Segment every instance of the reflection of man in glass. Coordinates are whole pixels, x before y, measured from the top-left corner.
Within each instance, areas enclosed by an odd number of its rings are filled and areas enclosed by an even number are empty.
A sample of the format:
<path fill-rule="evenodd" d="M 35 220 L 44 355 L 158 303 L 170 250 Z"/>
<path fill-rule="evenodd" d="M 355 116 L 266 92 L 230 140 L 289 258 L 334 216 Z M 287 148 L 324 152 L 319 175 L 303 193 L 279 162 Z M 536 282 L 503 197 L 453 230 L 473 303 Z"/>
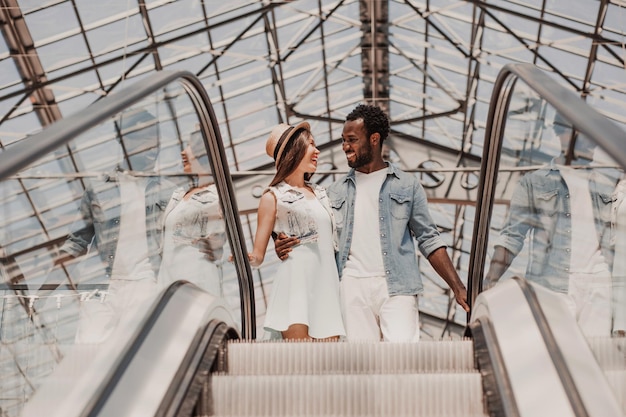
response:
<path fill-rule="evenodd" d="M 588 169 L 576 169 L 569 165 L 563 165 L 572 135 L 572 127 L 557 114 L 554 121 L 554 130 L 561 143 L 561 153 L 546 166 L 524 175 L 516 186 L 511 198 L 509 215 L 496 243 L 491 263 L 485 279 L 485 287 L 489 288 L 496 283 L 522 249 L 527 235 L 530 243 L 530 252 L 526 273 L 527 279 L 567 296 L 567 301 L 585 335 L 609 336 L 611 329 L 611 283 L 610 266 L 613 260 L 613 254 L 610 243 L 611 198 L 615 184 L 604 176 Z"/>
<path fill-rule="evenodd" d="M 172 185 L 154 176 L 135 175 L 119 167 L 116 171 L 102 179 L 86 179 L 86 187 L 80 205 L 80 218 L 75 222 L 65 244 L 61 247 L 62 255 L 57 264 L 72 258 L 84 255 L 90 250 L 96 249 L 103 263 L 105 277 L 109 285 L 106 303 L 94 302 L 90 307 L 97 307 L 98 311 L 83 311 L 92 316 L 90 320 L 80 320 L 78 335 L 78 340 L 93 342 L 101 340 L 115 325 L 121 314 L 142 300 L 154 295 L 156 290 L 156 275 L 160 262 L 159 250 L 160 232 L 159 223 L 172 191 Z M 126 151 L 128 166 L 134 173 L 153 172 L 159 149 L 158 137 L 154 118 L 145 111 L 122 119 L 123 132 L 130 131 L 135 124 L 143 127 L 129 133 L 123 133 L 121 144 Z"/>

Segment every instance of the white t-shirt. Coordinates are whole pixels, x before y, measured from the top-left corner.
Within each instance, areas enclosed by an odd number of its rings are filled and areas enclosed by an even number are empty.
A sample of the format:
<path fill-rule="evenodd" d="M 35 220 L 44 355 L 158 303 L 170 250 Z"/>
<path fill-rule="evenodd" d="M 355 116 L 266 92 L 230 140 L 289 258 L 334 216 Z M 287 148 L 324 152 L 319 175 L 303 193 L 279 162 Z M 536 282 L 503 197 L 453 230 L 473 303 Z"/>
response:
<path fill-rule="evenodd" d="M 559 166 L 560 171 L 567 184 L 570 196 L 572 225 L 571 238 L 572 245 L 571 252 L 570 273 L 592 273 L 599 272 L 607 268 L 604 257 L 601 252 L 594 222 L 594 216 L 588 183 L 589 179 L 586 170 L 579 170 L 564 166 Z"/>
<path fill-rule="evenodd" d="M 379 204 L 379 193 L 387 174 L 386 168 L 367 174 L 355 171 L 356 193 L 354 209 L 354 222 L 351 246 L 349 255 L 344 268 L 343 275 L 360 278 L 385 276 L 385 272 L 380 241 Z"/>
<path fill-rule="evenodd" d="M 146 232 L 145 182 L 120 173 L 118 179 L 120 188 L 121 200 L 120 228 L 117 247 L 113 266 L 112 279 L 130 280 L 155 279 L 149 259 Z"/>

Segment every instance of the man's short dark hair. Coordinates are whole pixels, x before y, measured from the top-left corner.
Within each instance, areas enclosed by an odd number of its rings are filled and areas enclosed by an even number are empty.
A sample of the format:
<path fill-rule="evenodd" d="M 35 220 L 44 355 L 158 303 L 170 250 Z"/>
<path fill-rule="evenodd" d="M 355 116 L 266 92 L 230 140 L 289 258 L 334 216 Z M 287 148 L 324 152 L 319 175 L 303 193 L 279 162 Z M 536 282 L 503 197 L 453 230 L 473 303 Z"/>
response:
<path fill-rule="evenodd" d="M 346 118 L 346 121 L 354 121 L 362 118 L 368 137 L 375 133 L 379 133 L 381 139 L 381 143 L 388 137 L 390 126 L 389 120 L 386 114 L 377 106 L 360 104 L 355 109 L 350 112 Z"/>

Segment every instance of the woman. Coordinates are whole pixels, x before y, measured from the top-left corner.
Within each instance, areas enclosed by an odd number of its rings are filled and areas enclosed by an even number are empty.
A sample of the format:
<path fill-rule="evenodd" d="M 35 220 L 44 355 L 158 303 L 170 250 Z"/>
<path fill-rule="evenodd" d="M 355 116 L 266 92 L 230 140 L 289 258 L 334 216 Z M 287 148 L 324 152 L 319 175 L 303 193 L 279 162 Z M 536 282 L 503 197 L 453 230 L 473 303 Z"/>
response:
<path fill-rule="evenodd" d="M 614 199 L 613 218 L 615 242 L 615 255 L 613 269 L 613 298 L 612 303 L 613 317 L 612 334 L 616 337 L 626 337 L 626 233 L 626 179 L 621 179 L 617 185 Z"/>
<path fill-rule="evenodd" d="M 221 270 L 217 263 L 222 257 L 225 235 L 217 191 L 214 184 L 204 183 L 200 180 L 186 190 L 181 187 L 175 190 L 164 212 L 163 223 L 162 263 L 159 273 L 158 282 L 164 288 L 176 280 L 186 280 L 192 282 L 217 297 L 221 296 Z M 194 173 L 201 179 L 210 177 L 195 156 L 189 144 L 181 153 L 184 173 Z"/>
<path fill-rule="evenodd" d="M 337 340 L 345 334 L 340 308 L 339 282 L 334 253 L 334 228 L 331 211 L 325 191 L 322 187 L 307 181 L 316 170 L 319 151 L 316 146 L 308 123 L 304 122 L 293 127 L 283 123 L 273 129 L 266 145 L 266 151 L 275 161 L 277 172 L 259 203 L 257 227 L 253 251 L 248 256 L 252 266 L 258 266 L 262 264 L 271 234 L 283 232 L 289 236 L 298 236 L 301 243 L 293 249 L 288 259 L 280 264 L 275 277 L 264 324 L 266 331 L 281 332 L 283 339 L 298 340 Z"/>

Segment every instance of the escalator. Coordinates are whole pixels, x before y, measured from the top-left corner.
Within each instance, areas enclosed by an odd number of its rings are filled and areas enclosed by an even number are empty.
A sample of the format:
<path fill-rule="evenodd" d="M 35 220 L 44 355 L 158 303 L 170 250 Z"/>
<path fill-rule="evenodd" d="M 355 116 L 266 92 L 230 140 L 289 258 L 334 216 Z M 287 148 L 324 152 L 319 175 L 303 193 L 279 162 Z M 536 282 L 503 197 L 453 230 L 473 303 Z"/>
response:
<path fill-rule="evenodd" d="M 188 174 L 181 172 L 175 159 L 190 137 L 200 137 L 204 145 L 208 174 L 215 185 L 220 197 L 222 229 L 228 243 L 217 263 L 219 294 L 212 294 L 187 275 L 150 296 L 134 299 L 106 340 L 96 343 L 75 343 L 76 323 L 64 317 L 66 304 L 76 317 L 76 306 L 103 305 L 121 295 L 109 290 L 102 266 L 93 254 L 86 261 L 73 260 L 43 275 L 30 271 L 20 259 L 30 253 L 23 250 L 3 259 L 4 290 L 12 293 L 19 302 L 3 312 L 15 316 L 10 334 L 23 341 L 22 329 L 34 329 L 28 340 L 31 357 L 36 350 L 57 352 L 50 366 L 38 368 L 39 380 L 29 376 L 15 354 L 12 359 L 19 369 L 6 380 L 28 381 L 18 415 L 29 416 L 327 416 L 541 416 L 626 416 L 626 369 L 623 339 L 585 339 L 569 315 L 562 299 L 544 288 L 519 278 L 507 279 L 488 291 L 482 291 L 493 200 L 497 192 L 495 180 L 503 131 L 496 128 L 506 116 L 507 95 L 498 90 L 513 90 L 515 76 L 533 81 L 537 70 L 514 65 L 503 70 L 493 101 L 480 187 L 485 190 L 478 202 L 468 286 L 471 293 L 472 314 L 468 321 L 468 339 L 424 340 L 417 344 L 338 342 L 289 343 L 257 340 L 253 279 L 249 265 L 233 187 L 215 117 L 201 84 L 190 73 L 160 73 L 97 103 L 84 113 L 64 120 L 0 155 L 0 174 L 6 184 L 28 187 L 52 158 L 79 169 L 79 176 L 57 171 L 43 179 L 67 181 L 77 207 L 84 183 L 108 183 L 115 174 L 110 166 L 87 165 L 80 157 L 90 152 L 122 152 L 125 172 L 140 178 L 159 177 L 163 183 L 188 179 Z M 158 171 L 140 171 L 136 162 L 151 151 L 136 133 L 158 134 L 159 158 Z M 549 95 L 545 99 L 560 110 L 571 103 Z M 147 109 L 153 117 L 128 124 L 128 120 Z M 59 252 L 63 241 L 59 235 L 49 252 Z M 611 138 L 600 145 L 612 150 Z M 601 127 L 596 134 L 609 138 Z M 232 255 L 234 262 L 222 262 Z"/>
<path fill-rule="evenodd" d="M 275 343 L 233 342 L 228 345 L 229 372 L 212 376 L 213 408 L 214 416 L 333 416 L 405 416 L 409 415 L 430 416 L 458 415 L 475 417 L 487 415 L 483 409 L 481 375 L 474 365 L 472 340 L 424 341 L 417 344 L 411 343 Z"/>
<path fill-rule="evenodd" d="M 563 301 L 559 296 L 520 279 L 515 278 L 479 297 L 470 324 L 473 340 L 422 341 L 417 344 L 367 343 L 278 343 L 233 341 L 228 344 L 228 372 L 217 372 L 212 377 L 212 410 L 216 416 L 302 416 L 306 415 L 385 416 L 540 416 L 624 416 L 624 339 L 598 340 L 593 349 L 580 334 Z"/>
<path fill-rule="evenodd" d="M 65 352 L 66 358 L 47 379 L 46 383 L 26 406 L 22 416 L 62 415 L 90 416 L 103 415 L 192 415 L 192 411 L 198 407 L 198 399 L 207 382 L 208 370 L 224 369 L 223 346 L 228 340 L 239 337 L 229 309 L 219 300 L 189 283 L 178 281 L 166 290 L 154 305 L 138 306 L 136 311 L 119 324 L 114 335 L 107 342 L 100 344 L 75 344 Z"/>

